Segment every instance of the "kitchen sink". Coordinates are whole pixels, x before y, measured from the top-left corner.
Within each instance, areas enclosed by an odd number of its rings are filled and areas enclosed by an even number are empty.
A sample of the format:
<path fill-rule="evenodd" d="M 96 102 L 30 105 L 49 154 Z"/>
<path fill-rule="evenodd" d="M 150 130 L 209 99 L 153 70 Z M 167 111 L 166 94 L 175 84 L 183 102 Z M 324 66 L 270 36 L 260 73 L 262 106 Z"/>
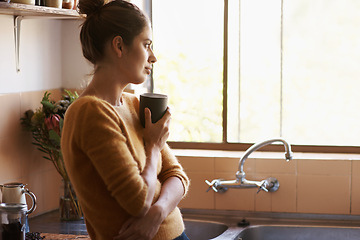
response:
<path fill-rule="evenodd" d="M 350 227 L 331 227 L 309 226 L 252 226 L 244 229 L 241 232 L 238 236 L 238 240 L 314 240 L 312 239 L 321 240 L 351 240 L 360 239 L 360 228 Z"/>
<path fill-rule="evenodd" d="M 222 223 L 206 221 L 188 220 L 184 220 L 185 226 L 185 232 L 189 239 L 200 240 L 207 240 L 212 239 L 220 235 L 225 232 L 228 228 L 228 226 Z"/>
<path fill-rule="evenodd" d="M 255 213 L 239 211 L 203 210 L 187 209 L 182 209 L 186 229 L 185 232 L 191 240 L 360 240 L 360 216 L 342 215 L 299 214 L 283 213 Z"/>

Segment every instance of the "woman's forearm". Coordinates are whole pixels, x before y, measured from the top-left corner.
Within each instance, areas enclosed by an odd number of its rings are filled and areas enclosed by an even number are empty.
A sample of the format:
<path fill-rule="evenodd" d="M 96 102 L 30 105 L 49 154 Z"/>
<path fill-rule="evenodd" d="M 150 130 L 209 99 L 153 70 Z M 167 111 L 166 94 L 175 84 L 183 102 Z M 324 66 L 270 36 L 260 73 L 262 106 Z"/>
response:
<path fill-rule="evenodd" d="M 184 194 L 184 189 L 183 185 L 181 181 L 178 177 L 170 177 L 163 183 L 160 195 L 156 203 L 154 203 L 153 207 L 157 207 L 161 211 L 162 219 L 163 220 L 174 210 L 181 200 Z"/>
<path fill-rule="evenodd" d="M 145 201 L 145 204 L 142 210 L 139 214 L 139 216 L 143 216 L 147 213 L 151 206 L 154 196 L 156 187 L 157 177 L 157 167 L 160 156 L 160 151 L 156 148 L 150 147 L 146 149 L 146 164 L 143 171 L 141 175 L 144 180 L 146 184 L 148 189 Z"/>
<path fill-rule="evenodd" d="M 137 217 L 129 219 L 122 227 L 119 232 L 119 234 L 113 239 L 129 239 L 131 235 L 132 239 L 152 239 L 158 231 L 161 224 L 165 219 L 175 208 L 178 204 L 182 197 L 184 193 L 184 189 L 182 183 L 179 178 L 175 177 L 170 177 L 165 181 L 161 190 L 160 196 L 157 202 L 151 206 L 145 215 L 141 217 Z"/>

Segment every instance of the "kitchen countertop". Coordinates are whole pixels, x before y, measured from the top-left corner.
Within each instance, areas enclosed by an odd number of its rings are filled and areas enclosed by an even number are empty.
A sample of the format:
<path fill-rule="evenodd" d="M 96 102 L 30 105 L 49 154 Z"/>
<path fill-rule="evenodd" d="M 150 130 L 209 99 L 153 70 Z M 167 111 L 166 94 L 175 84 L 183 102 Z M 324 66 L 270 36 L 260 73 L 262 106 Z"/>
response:
<path fill-rule="evenodd" d="M 90 240 L 90 238 L 86 235 L 78 235 L 60 234 L 56 234 L 42 233 L 41 236 L 46 238 L 44 239 L 47 240 L 70 240 L 77 239 L 86 240 Z"/>
<path fill-rule="evenodd" d="M 29 222 L 30 232 L 39 232 L 41 236 L 45 236 L 47 240 L 59 240 L 82 239 L 90 239 L 87 234 L 86 226 L 85 225 L 84 220 L 70 221 L 61 221 L 59 212 L 60 211 L 57 210 L 37 216 L 33 217 L 32 218 L 30 214 Z"/>

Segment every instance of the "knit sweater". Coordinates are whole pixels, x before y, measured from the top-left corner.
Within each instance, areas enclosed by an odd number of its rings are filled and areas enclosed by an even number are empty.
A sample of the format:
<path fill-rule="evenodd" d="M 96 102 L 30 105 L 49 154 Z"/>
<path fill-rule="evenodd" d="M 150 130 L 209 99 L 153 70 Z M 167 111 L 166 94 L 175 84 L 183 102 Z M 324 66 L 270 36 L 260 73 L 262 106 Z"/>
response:
<path fill-rule="evenodd" d="M 90 96 L 81 97 L 71 104 L 66 113 L 62 132 L 61 145 L 66 168 L 82 208 L 87 229 L 91 239 L 102 240 L 108 240 L 117 235 L 123 223 L 132 216 L 139 214 L 144 207 L 148 190 L 147 185 L 141 175 L 146 162 L 145 150 L 143 140 L 143 129 L 139 120 L 139 100 L 133 95 L 123 92 L 121 106 L 115 107 L 98 98 Z M 162 184 L 170 177 L 177 177 L 181 180 L 186 194 L 189 184 L 189 180 L 182 168 L 168 146 L 167 144 L 162 151 L 157 170 L 157 182 L 153 203 L 159 197 Z M 162 223 L 154 240 L 168 240 L 176 238 L 185 230 L 180 210 L 176 207 Z"/>

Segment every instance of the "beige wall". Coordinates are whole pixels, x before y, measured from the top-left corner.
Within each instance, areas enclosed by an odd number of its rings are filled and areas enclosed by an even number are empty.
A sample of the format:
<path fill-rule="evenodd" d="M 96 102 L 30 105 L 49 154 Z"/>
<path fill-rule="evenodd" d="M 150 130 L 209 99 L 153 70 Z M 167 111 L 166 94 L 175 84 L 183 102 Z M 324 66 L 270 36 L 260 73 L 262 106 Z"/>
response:
<path fill-rule="evenodd" d="M 1 111 L 0 126 L 0 184 L 14 181 L 26 183 L 28 188 L 37 196 L 38 206 L 35 212 L 29 216 L 32 216 L 58 208 L 59 202 L 61 180 L 52 163 L 42 158 L 41 154 L 31 143 L 31 134 L 23 131 L 20 124 L 20 118 L 27 109 L 35 109 L 40 106 L 40 101 L 46 89 L 54 89 L 54 97 L 60 98 L 60 88 L 72 89 L 80 88 L 88 78 L 87 74 L 91 72 L 92 67 L 83 58 L 79 41 L 79 26 L 82 21 L 72 20 L 59 20 L 44 18 L 25 18 L 21 21 L 20 44 L 20 72 L 16 72 L 14 29 L 14 20 L 12 15 L 0 15 L 0 107 Z"/>
<path fill-rule="evenodd" d="M 23 130 L 20 123 L 20 118 L 26 110 L 32 109 L 34 110 L 39 107 L 44 91 L 37 91 L 33 92 L 27 92 L 7 94 L 0 95 L 0 107 L 1 111 L 0 126 L 0 184 L 11 182 L 19 182 L 27 184 L 27 187 L 36 195 L 38 204 L 33 216 L 41 213 L 56 209 L 59 205 L 60 187 L 61 179 L 51 162 L 42 158 L 42 154 L 31 144 L 32 140 L 30 133 Z M 59 99 L 60 95 L 60 90 L 52 90 L 52 95 L 55 99 Z"/>
<path fill-rule="evenodd" d="M 212 209 L 223 210 L 237 210 L 267 212 L 330 214 L 348 214 L 356 215 L 360 214 L 360 161 L 356 155 L 357 160 L 348 160 L 355 155 L 333 155 L 329 154 L 325 156 L 317 154 L 304 156 L 300 154 L 294 154 L 294 160 L 287 162 L 279 156 L 279 158 L 266 158 L 266 152 L 263 157 L 258 157 L 247 160 L 244 166 L 248 180 L 261 180 L 271 176 L 277 178 L 281 184 L 278 191 L 271 193 L 261 192 L 256 195 L 257 189 L 230 189 L 224 193 L 205 192 L 208 187 L 204 181 L 222 178 L 228 180 L 233 180 L 238 167 L 238 157 L 223 157 L 219 156 L 211 157 L 208 152 L 206 157 L 198 156 L 182 155 L 181 151 L 177 151 L 178 158 L 191 179 L 191 186 L 188 196 L 179 204 L 183 208 Z"/>

